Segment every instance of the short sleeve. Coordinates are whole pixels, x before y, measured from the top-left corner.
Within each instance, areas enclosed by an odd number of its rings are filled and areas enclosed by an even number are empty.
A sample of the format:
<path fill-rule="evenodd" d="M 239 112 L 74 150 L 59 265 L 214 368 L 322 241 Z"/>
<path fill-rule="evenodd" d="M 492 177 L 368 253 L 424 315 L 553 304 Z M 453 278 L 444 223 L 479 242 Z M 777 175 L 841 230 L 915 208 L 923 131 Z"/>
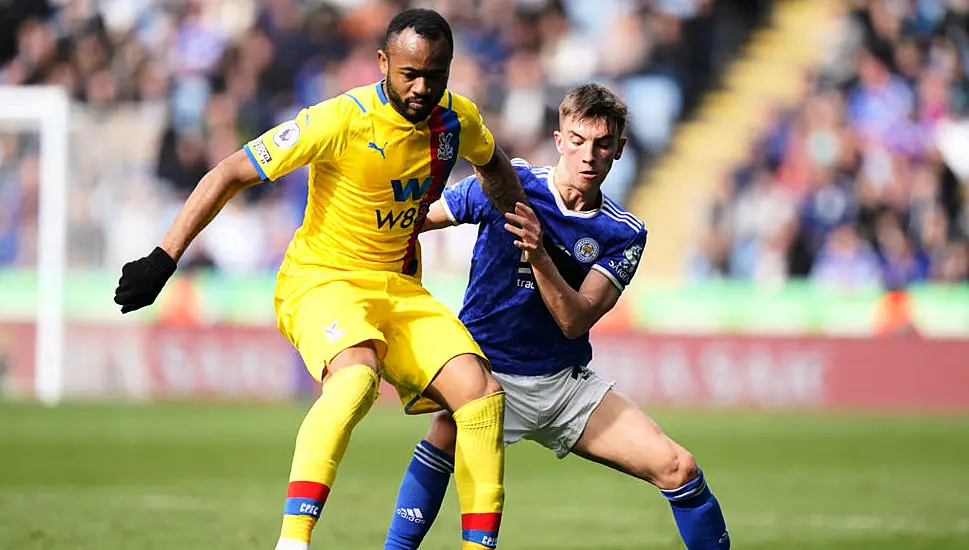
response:
<path fill-rule="evenodd" d="M 644 228 L 640 228 L 632 238 L 628 240 L 621 246 L 609 251 L 598 259 L 592 268 L 602 273 L 622 292 L 631 281 L 637 270 L 646 244 L 647 233 Z"/>
<path fill-rule="evenodd" d="M 478 167 L 484 165 L 491 161 L 495 150 L 495 142 L 493 136 L 484 123 L 483 118 L 475 104 L 471 101 L 454 93 L 452 101 L 452 108 L 458 113 L 461 124 L 461 133 L 459 145 L 459 155 Z"/>
<path fill-rule="evenodd" d="M 446 214 L 453 224 L 476 224 L 484 221 L 487 213 L 492 206 L 474 176 L 470 176 L 445 189 L 442 195 L 442 205 Z"/>
<path fill-rule="evenodd" d="M 335 160 L 341 155 L 346 145 L 350 118 L 348 104 L 352 100 L 343 95 L 307 108 L 302 109 L 293 120 L 286 121 L 246 144 L 244 150 L 264 181 L 273 181 L 297 168 L 316 162 L 323 162 Z"/>

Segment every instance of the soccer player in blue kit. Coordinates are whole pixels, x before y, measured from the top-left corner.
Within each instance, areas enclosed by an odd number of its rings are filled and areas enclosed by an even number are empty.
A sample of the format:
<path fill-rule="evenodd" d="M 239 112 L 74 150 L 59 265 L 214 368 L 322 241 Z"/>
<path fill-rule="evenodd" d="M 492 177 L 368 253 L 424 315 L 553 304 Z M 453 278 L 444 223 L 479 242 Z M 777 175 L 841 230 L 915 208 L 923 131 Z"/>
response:
<path fill-rule="evenodd" d="M 444 191 L 442 198 L 430 208 L 424 231 L 467 222 L 480 225 L 460 317 L 491 362 L 495 376 L 506 393 L 504 436 L 506 445 L 528 438 L 550 449 L 561 459 L 569 452 L 654 484 L 668 501 L 687 550 L 725 550 L 731 545 L 722 511 L 691 454 L 665 434 L 652 419 L 587 367 L 592 355 L 588 330 L 614 306 L 637 269 L 647 239 L 644 224 L 601 193 L 600 187 L 625 144 L 626 105 L 610 90 L 594 83 L 572 88 L 559 106 L 560 129 L 553 134 L 561 158 L 556 166 L 535 167 L 518 158 L 513 161 L 531 206 L 518 203 L 515 213 L 502 214 L 490 204 L 473 175 Z M 440 509 L 454 465 L 456 431 L 454 422 L 445 411 L 434 416 L 427 437 L 417 445 L 399 491 L 395 511 L 384 550 L 417 549 Z M 462 531 L 475 531 L 476 525 L 462 524 Z"/>

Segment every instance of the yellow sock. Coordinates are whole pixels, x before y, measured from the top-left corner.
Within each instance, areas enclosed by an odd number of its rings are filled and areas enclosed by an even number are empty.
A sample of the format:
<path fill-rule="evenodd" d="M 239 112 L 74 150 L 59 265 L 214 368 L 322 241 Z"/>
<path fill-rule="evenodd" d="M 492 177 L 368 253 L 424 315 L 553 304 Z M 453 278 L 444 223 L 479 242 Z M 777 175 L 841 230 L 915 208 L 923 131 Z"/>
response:
<path fill-rule="evenodd" d="M 318 519 L 335 478 L 339 464 L 346 450 L 353 428 L 368 412 L 377 397 L 379 379 L 374 370 L 365 365 L 354 365 L 343 369 L 336 373 L 323 386 L 321 394 L 304 419 L 297 436 L 281 532 L 281 539 L 309 544 L 312 530 Z"/>
<path fill-rule="evenodd" d="M 503 506 L 504 494 L 503 482 L 504 464 L 503 420 L 504 412 L 504 392 L 499 392 L 468 403 L 454 412 L 453 417 L 457 426 L 455 461 L 455 476 L 462 517 L 462 550 L 495 548 L 497 540 Z"/>

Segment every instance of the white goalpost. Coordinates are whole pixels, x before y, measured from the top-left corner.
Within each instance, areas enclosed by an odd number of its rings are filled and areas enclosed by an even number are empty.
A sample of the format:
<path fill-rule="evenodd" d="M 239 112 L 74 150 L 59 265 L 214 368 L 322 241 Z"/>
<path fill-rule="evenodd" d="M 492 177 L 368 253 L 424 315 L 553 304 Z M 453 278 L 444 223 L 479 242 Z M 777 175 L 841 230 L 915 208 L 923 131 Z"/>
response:
<path fill-rule="evenodd" d="M 49 86 L 27 87 L 0 87 L 0 123 L 5 128 L 24 131 L 38 131 L 40 136 L 40 169 L 37 266 L 37 294 L 35 348 L 35 394 L 42 403 L 52 406 L 60 402 L 63 390 L 64 346 L 64 294 L 67 247 L 67 213 L 70 99 L 62 88 Z"/>

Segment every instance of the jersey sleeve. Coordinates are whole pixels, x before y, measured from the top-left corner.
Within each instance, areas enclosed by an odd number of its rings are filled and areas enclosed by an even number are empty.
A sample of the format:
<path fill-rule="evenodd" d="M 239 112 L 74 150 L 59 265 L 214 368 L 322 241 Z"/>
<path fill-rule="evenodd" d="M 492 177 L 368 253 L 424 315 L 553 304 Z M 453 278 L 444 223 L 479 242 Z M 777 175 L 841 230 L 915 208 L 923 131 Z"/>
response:
<path fill-rule="evenodd" d="M 472 175 L 451 186 L 447 187 L 442 194 L 441 202 L 446 214 L 454 225 L 471 223 L 476 224 L 484 221 L 491 204 L 478 183 L 476 177 Z"/>
<path fill-rule="evenodd" d="M 484 123 L 483 118 L 475 104 L 466 98 L 453 93 L 452 107 L 458 114 L 461 125 L 461 134 L 459 144 L 459 155 L 473 165 L 480 166 L 487 164 L 493 157 L 495 150 L 495 140 L 490 131 Z"/>
<path fill-rule="evenodd" d="M 339 159 L 346 145 L 351 111 L 346 103 L 353 101 L 345 96 L 339 96 L 308 108 L 302 109 L 293 120 L 286 121 L 246 144 L 243 148 L 264 182 L 273 181 L 297 168 L 316 162 L 324 162 Z"/>
<path fill-rule="evenodd" d="M 646 244 L 647 232 L 644 228 L 639 228 L 635 235 L 629 239 L 621 246 L 609 251 L 598 259 L 592 268 L 603 274 L 622 292 L 631 281 L 638 268 L 642 254 Z"/>

